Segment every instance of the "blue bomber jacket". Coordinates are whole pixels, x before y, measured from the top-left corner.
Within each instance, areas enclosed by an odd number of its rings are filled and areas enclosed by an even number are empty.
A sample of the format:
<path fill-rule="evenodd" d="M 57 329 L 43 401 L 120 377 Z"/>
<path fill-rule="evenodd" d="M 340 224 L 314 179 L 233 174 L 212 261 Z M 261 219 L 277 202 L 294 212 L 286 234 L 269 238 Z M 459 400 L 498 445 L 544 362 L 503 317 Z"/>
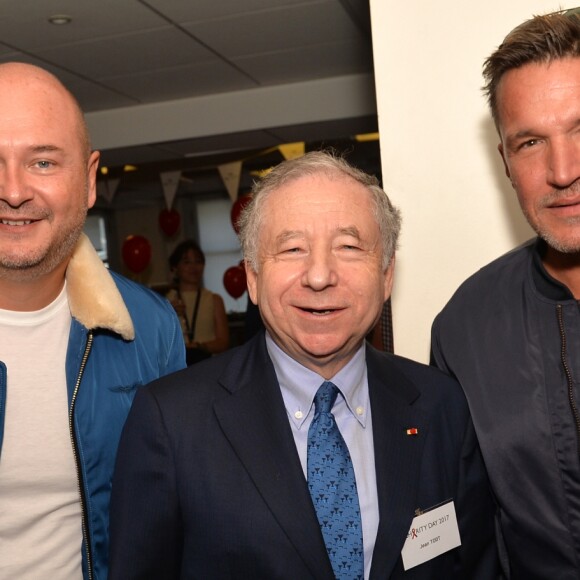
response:
<path fill-rule="evenodd" d="M 108 536 L 108 513 L 112 474 L 120 434 L 137 389 L 156 378 L 185 367 L 185 351 L 180 324 L 172 307 L 165 299 L 144 287 L 106 269 L 87 238 L 83 234 L 76 247 L 66 272 L 67 292 L 72 319 L 66 358 L 66 371 L 69 406 L 69 427 L 76 462 L 79 490 L 82 506 L 82 524 L 83 538 L 82 551 L 83 573 L 85 580 L 105 580 L 107 576 Z M 8 368 L 0 361 L 0 454 L 2 445 Z"/>

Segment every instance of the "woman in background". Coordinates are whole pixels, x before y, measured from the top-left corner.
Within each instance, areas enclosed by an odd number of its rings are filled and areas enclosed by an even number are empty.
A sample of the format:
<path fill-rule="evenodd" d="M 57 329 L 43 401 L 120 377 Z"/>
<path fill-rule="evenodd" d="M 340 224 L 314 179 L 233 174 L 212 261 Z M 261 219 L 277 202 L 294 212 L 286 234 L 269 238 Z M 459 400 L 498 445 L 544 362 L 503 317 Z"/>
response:
<path fill-rule="evenodd" d="M 175 309 L 181 321 L 186 348 L 187 364 L 191 365 L 212 355 L 226 350 L 229 346 L 229 333 L 228 322 L 222 297 L 202 287 L 202 283 L 205 264 L 205 256 L 199 245 L 193 240 L 187 240 L 180 243 L 174 250 L 169 258 L 169 263 L 175 286 L 168 292 L 167 297 Z"/>

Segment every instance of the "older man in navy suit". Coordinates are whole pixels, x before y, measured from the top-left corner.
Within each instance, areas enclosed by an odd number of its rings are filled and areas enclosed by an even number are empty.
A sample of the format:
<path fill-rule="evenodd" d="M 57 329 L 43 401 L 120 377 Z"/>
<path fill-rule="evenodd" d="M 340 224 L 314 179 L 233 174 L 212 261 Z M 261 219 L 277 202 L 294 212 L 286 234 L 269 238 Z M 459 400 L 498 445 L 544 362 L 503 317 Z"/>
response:
<path fill-rule="evenodd" d="M 400 218 L 376 180 L 325 152 L 314 152 L 279 165 L 254 188 L 253 200 L 241 216 L 240 229 L 251 300 L 259 307 L 266 329 L 243 346 L 155 382 L 137 395 L 121 441 L 113 487 L 111 579 L 316 579 L 349 578 L 485 579 L 497 577 L 492 500 L 465 399 L 457 383 L 435 369 L 373 349 L 365 341 L 391 291 Z"/>

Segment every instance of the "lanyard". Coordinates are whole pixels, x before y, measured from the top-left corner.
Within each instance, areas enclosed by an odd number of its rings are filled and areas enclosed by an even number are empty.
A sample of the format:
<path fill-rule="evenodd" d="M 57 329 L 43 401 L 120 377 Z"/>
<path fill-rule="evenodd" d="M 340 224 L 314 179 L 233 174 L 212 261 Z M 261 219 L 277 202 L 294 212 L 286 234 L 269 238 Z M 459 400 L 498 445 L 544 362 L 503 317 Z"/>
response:
<path fill-rule="evenodd" d="M 190 342 L 193 341 L 194 336 L 195 332 L 196 321 L 199 307 L 201 295 L 201 288 L 199 288 L 197 292 L 191 323 L 189 322 L 187 316 L 186 312 L 184 317 L 186 325 L 187 333 Z M 178 289 L 177 293 L 180 300 L 182 300 L 181 294 Z"/>

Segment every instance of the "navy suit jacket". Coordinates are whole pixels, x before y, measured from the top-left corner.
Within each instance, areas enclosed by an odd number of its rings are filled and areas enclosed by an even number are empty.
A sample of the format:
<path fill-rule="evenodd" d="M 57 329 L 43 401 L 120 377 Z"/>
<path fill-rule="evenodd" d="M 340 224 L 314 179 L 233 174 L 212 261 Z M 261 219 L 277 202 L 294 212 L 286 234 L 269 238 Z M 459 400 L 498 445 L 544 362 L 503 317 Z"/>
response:
<path fill-rule="evenodd" d="M 333 579 L 333 573 L 303 473 L 275 372 L 267 353 L 262 333 L 243 346 L 158 380 L 139 391 L 126 424 L 119 449 L 112 494 L 110 580 L 219 579 Z M 366 347 L 380 520 L 372 564 L 371 579 L 485 579 L 498 577 L 493 524 L 494 509 L 483 464 L 464 396 L 457 383 L 436 369 Z M 452 498 L 458 515 L 462 546 L 404 573 L 400 555 L 416 509 L 426 509 Z M 408 428 L 418 428 L 417 436 L 407 435 Z"/>

